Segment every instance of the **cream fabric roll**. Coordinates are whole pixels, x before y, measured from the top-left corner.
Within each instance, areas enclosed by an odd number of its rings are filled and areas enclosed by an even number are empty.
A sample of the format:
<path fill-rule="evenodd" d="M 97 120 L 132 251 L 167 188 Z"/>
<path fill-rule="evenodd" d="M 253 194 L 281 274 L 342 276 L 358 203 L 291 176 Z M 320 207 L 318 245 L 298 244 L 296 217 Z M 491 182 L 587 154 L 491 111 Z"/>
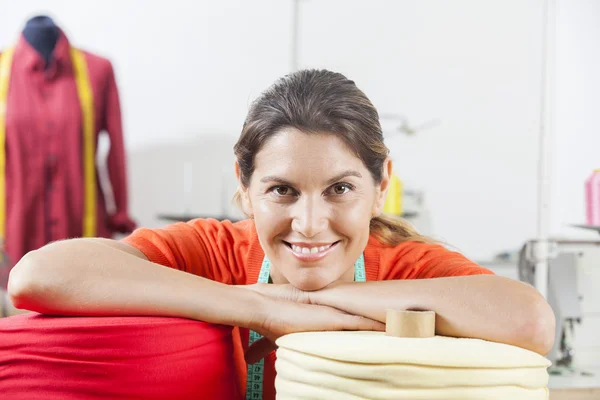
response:
<path fill-rule="evenodd" d="M 383 332 L 309 332 L 292 334 L 281 337 L 276 341 L 279 347 L 293 350 L 321 357 L 342 361 L 372 364 L 406 363 L 422 365 L 457 367 L 474 367 L 497 368 L 548 367 L 551 363 L 545 358 L 534 352 L 513 346 L 476 339 L 453 338 L 441 336 L 430 338 L 402 338 L 386 336 Z"/>
<path fill-rule="evenodd" d="M 360 365 L 316 357 L 285 349 L 279 349 L 277 355 L 277 367 L 278 373 L 287 379 L 294 380 L 297 374 L 304 373 L 308 381 L 318 385 L 325 376 L 332 375 L 322 384 L 335 382 L 342 386 L 356 380 L 363 382 L 369 382 L 370 386 L 384 388 L 388 387 L 409 388 L 422 387 L 427 388 L 457 386 L 493 386 L 514 385 L 535 390 L 548 384 L 548 374 L 545 368 L 458 368 L 423 366 L 411 364 L 368 364 Z"/>
<path fill-rule="evenodd" d="M 312 332 L 284 336 L 278 340 L 276 389 L 278 399 L 477 399 L 548 399 L 548 392 L 546 388 L 548 380 L 547 368 L 551 363 L 540 355 L 517 347 L 474 339 L 462 339 L 439 337 L 422 339 L 389 337 L 380 332 Z"/>
<path fill-rule="evenodd" d="M 388 393 L 381 393 L 375 390 L 370 390 L 365 386 L 362 393 L 354 393 L 347 390 L 338 390 L 327 387 L 318 387 L 312 384 L 290 381 L 280 382 L 276 381 L 277 399 L 282 400 L 406 400 L 545 400 L 549 399 L 548 389 L 544 388 L 533 390 L 514 387 L 483 387 L 461 388 L 456 387 L 436 389 L 401 389 Z"/>

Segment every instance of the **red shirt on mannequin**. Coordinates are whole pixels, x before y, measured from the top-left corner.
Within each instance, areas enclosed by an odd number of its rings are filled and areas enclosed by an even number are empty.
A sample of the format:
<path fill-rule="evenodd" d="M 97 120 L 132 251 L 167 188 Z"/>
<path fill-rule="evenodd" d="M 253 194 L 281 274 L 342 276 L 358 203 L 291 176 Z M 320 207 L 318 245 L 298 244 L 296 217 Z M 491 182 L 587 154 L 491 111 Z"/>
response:
<path fill-rule="evenodd" d="M 51 241 L 81 236 L 84 198 L 82 147 L 82 117 L 70 55 L 70 45 L 64 33 L 60 32 L 49 66 L 45 69 L 45 60 L 21 35 L 16 45 L 11 71 L 7 102 L 6 127 L 6 230 L 5 247 L 10 259 L 15 263 L 27 252 L 38 248 Z M 112 66 L 108 60 L 86 52 L 85 55 L 94 98 L 96 132 L 106 131 L 110 139 L 110 152 L 108 158 L 108 169 L 116 206 L 115 214 L 108 215 L 102 190 L 98 184 L 97 197 L 97 229 L 96 236 L 109 237 L 115 232 L 127 233 L 134 229 L 135 225 L 128 216 L 127 203 L 127 186 L 119 98 Z"/>

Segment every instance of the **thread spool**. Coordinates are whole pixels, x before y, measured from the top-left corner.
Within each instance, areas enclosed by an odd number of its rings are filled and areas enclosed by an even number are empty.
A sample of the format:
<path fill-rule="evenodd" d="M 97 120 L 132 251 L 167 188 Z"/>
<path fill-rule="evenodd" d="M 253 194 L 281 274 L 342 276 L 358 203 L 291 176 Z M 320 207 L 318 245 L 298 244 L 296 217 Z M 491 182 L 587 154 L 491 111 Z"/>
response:
<path fill-rule="evenodd" d="M 386 336 L 413 338 L 429 338 L 435 336 L 435 312 L 431 311 L 420 311 L 394 310 L 388 309 L 386 315 Z"/>

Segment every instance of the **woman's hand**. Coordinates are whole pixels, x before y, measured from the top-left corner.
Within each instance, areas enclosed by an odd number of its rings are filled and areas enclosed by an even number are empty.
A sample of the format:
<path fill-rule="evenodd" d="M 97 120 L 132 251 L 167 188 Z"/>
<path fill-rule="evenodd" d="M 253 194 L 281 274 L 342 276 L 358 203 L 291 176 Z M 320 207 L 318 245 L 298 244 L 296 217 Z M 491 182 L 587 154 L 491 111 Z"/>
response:
<path fill-rule="evenodd" d="M 284 335 L 297 332 L 318 331 L 366 330 L 382 331 L 386 328 L 384 324 L 367 318 L 346 313 L 337 309 L 325 306 L 306 304 L 288 299 L 271 298 L 267 296 L 261 311 L 250 325 L 251 329 L 265 337 L 255 343 L 246 351 L 246 362 L 255 363 L 276 349 L 275 340 Z"/>
<path fill-rule="evenodd" d="M 275 284 L 258 283 L 244 286 L 241 287 L 252 290 L 270 298 L 283 300 L 306 304 L 314 304 L 311 300 L 311 292 L 303 291 L 290 284 Z"/>

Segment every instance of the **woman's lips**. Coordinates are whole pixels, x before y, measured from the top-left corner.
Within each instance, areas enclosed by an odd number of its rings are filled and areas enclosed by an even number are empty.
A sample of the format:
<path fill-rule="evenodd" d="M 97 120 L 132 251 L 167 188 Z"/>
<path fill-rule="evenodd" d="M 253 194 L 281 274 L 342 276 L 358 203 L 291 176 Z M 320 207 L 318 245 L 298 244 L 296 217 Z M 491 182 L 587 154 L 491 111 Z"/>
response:
<path fill-rule="evenodd" d="M 311 245 L 305 243 L 297 244 L 293 244 L 288 242 L 284 242 L 294 257 L 304 262 L 312 262 L 321 260 L 325 257 L 337 247 L 339 240 L 330 244 L 322 244 L 322 243 Z"/>

